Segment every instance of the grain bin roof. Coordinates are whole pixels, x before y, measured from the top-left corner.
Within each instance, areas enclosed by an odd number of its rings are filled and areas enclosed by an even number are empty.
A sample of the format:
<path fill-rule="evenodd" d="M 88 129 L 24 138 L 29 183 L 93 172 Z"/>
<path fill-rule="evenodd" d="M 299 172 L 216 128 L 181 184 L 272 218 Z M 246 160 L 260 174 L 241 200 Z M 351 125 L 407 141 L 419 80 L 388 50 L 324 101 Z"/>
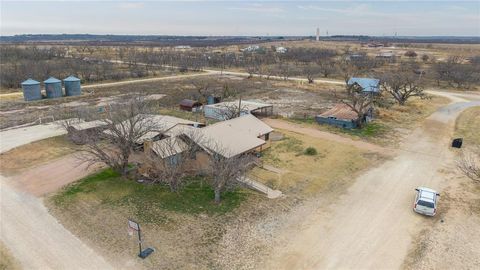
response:
<path fill-rule="evenodd" d="M 63 80 L 64 81 L 71 82 L 80 81 L 80 79 L 71 75 L 71 76 L 68 77 Z"/>
<path fill-rule="evenodd" d="M 53 77 L 52 77 L 48 78 L 48 79 L 43 82 L 45 83 L 61 83 L 61 81 Z"/>
<path fill-rule="evenodd" d="M 342 120 L 356 120 L 358 117 L 357 113 L 354 112 L 348 105 L 344 104 L 336 104 L 333 108 L 317 116 L 327 118 L 331 117 Z"/>
<path fill-rule="evenodd" d="M 37 81 L 30 78 L 21 83 L 21 85 L 34 85 L 39 84 L 41 83 Z"/>

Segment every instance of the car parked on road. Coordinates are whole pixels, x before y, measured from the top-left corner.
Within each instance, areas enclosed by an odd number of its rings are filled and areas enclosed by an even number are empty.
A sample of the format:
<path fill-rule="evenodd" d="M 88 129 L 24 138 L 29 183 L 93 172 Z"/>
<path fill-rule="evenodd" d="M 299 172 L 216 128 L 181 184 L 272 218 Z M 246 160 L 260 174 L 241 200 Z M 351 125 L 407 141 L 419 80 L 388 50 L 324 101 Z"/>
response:
<path fill-rule="evenodd" d="M 437 207 L 437 203 L 438 199 L 436 198 L 441 195 L 434 190 L 429 188 L 423 187 L 419 187 L 415 189 L 417 192 L 414 203 L 413 210 L 416 212 L 424 215 L 433 216 L 436 214 Z"/>

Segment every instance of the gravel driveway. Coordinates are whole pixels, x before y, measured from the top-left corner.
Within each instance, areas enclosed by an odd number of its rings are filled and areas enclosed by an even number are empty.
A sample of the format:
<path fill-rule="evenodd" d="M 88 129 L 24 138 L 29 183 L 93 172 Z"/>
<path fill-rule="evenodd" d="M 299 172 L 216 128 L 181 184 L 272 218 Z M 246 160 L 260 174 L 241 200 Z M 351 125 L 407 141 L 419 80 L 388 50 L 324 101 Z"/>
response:
<path fill-rule="evenodd" d="M 280 245 L 272 252 L 273 256 L 267 264 L 267 269 L 400 269 L 412 242 L 412 235 L 417 235 L 426 223 L 425 217 L 413 213 L 411 207 L 414 196 L 414 188 L 424 185 L 442 191 L 446 181 L 440 170 L 455 160 L 449 147 L 455 120 L 461 111 L 472 106 L 480 106 L 480 100 L 469 102 L 456 94 L 453 99 L 455 102 L 442 108 L 432 115 L 404 141 L 397 156 L 360 176 L 344 195 L 330 205 L 326 211 L 319 211 L 306 216 L 279 236 L 286 244 Z M 476 248 L 480 250 L 480 243 L 476 243 Z M 451 96 L 446 93 L 441 94 L 445 96 Z M 479 228 L 471 228 L 472 232 Z M 440 197 L 440 211 L 442 205 Z"/>
<path fill-rule="evenodd" d="M 5 244 L 20 263 L 24 269 L 113 269 L 110 264 L 62 226 L 46 209 L 41 199 L 13 188 L 6 177 L 0 175 L 0 240 Z M 48 124 L 4 131 L 0 132 L 1 152 L 38 140 L 61 135 L 63 131 L 53 124 Z"/>

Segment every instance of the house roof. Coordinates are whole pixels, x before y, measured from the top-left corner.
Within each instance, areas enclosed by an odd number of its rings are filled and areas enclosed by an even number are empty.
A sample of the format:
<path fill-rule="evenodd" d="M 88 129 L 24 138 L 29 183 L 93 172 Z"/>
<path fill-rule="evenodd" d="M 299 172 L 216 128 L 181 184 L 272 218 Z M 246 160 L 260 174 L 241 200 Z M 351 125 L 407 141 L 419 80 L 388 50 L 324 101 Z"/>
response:
<path fill-rule="evenodd" d="M 226 121 L 219 122 L 213 125 L 227 126 L 236 130 L 240 132 L 244 132 L 256 137 L 260 137 L 273 131 L 273 129 L 262 121 L 252 115 L 248 114 Z"/>
<path fill-rule="evenodd" d="M 137 124 L 141 127 L 143 123 L 146 124 L 155 123 L 156 127 L 152 129 L 152 131 L 147 132 L 142 136 L 138 139 L 136 143 L 142 143 L 147 140 L 149 140 L 162 133 L 169 136 L 168 134 L 175 126 L 180 125 L 186 125 L 191 126 L 196 125 L 200 125 L 200 123 L 184 119 L 166 115 L 158 115 L 149 114 L 145 115 L 142 115 L 143 120 L 142 118 L 141 123 Z M 124 121 L 125 125 L 123 129 L 125 130 L 129 130 L 129 125 L 128 121 Z M 103 132 L 110 135 L 112 133 L 108 130 Z"/>
<path fill-rule="evenodd" d="M 178 137 L 171 137 L 153 142 L 151 148 L 156 154 L 162 158 L 166 158 L 183 152 L 187 150 L 188 149 L 188 145 L 182 140 Z"/>
<path fill-rule="evenodd" d="M 191 133 L 184 133 L 199 145 L 208 151 L 211 151 L 221 155 L 227 159 L 252 150 L 266 143 L 257 137 L 273 130 L 270 127 L 251 115 L 246 115 L 241 117 L 216 123 L 201 129 L 196 130 L 197 134 Z"/>
<path fill-rule="evenodd" d="M 352 110 L 348 105 L 344 104 L 336 104 L 334 107 L 327 111 L 317 116 L 320 117 L 326 118 L 333 117 L 342 120 L 356 120 L 358 117 L 357 113 Z"/>
<path fill-rule="evenodd" d="M 36 85 L 41 83 L 37 81 L 30 78 L 21 83 L 23 85 Z"/>
<path fill-rule="evenodd" d="M 262 103 L 254 101 L 247 101 L 242 100 L 240 105 L 242 110 L 243 111 L 247 111 L 251 112 L 256 110 L 273 106 L 272 104 Z M 210 107 L 222 109 L 229 108 L 238 108 L 239 101 L 232 101 L 228 102 L 222 102 L 214 104 L 205 105 L 205 107 Z"/>
<path fill-rule="evenodd" d="M 368 78 L 361 78 L 353 77 L 349 79 L 348 84 L 348 85 L 357 84 L 362 88 L 364 92 L 375 92 L 375 93 L 379 92 L 379 81 L 378 79 Z"/>

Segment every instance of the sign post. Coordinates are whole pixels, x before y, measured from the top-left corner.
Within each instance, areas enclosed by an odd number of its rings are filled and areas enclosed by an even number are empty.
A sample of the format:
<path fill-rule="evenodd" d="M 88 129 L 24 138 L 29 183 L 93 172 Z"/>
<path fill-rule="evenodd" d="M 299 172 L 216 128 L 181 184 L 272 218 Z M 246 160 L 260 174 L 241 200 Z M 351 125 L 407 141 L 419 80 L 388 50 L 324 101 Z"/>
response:
<path fill-rule="evenodd" d="M 131 219 L 128 219 L 128 224 L 129 230 L 137 231 L 139 248 L 139 252 L 138 256 L 143 259 L 144 259 L 154 252 L 154 249 L 150 248 L 148 248 L 144 250 L 142 250 L 142 242 L 140 225 L 135 221 Z"/>

